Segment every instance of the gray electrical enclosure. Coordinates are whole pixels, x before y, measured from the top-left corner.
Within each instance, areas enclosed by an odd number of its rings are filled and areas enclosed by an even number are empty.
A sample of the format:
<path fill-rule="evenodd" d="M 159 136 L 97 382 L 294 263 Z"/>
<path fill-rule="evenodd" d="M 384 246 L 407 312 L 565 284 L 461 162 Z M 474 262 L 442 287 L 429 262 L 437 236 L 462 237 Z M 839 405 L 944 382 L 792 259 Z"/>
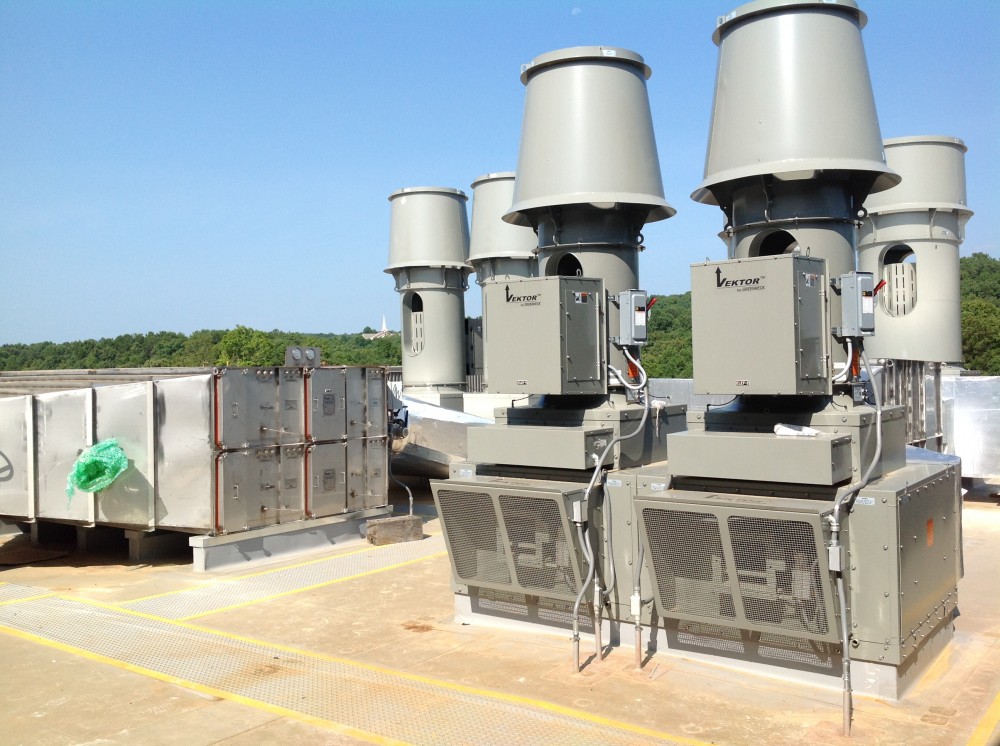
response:
<path fill-rule="evenodd" d="M 599 279 L 558 277 L 524 279 L 484 286 L 484 306 L 489 318 L 488 343 L 492 350 L 503 350 L 505 354 L 490 356 L 488 388 L 489 393 L 514 394 L 603 394 L 607 392 L 606 359 L 606 338 L 603 325 L 603 284 Z"/>
<path fill-rule="evenodd" d="M 611 340 L 620 345 L 643 345 L 647 339 L 647 315 L 648 299 L 646 291 L 629 289 L 618 293 L 617 302 L 619 309 L 619 336 Z"/>
<path fill-rule="evenodd" d="M 829 323 L 824 312 L 825 264 L 823 260 L 794 254 L 781 255 L 692 265 L 692 301 L 694 384 L 697 394 L 731 394 L 774 395 L 829 394 L 828 356 Z"/>
<path fill-rule="evenodd" d="M 841 326 L 833 328 L 833 333 L 842 337 L 852 337 L 871 336 L 875 333 L 874 286 L 873 273 L 853 272 L 841 276 L 839 282 L 842 303 L 841 308 Z"/>

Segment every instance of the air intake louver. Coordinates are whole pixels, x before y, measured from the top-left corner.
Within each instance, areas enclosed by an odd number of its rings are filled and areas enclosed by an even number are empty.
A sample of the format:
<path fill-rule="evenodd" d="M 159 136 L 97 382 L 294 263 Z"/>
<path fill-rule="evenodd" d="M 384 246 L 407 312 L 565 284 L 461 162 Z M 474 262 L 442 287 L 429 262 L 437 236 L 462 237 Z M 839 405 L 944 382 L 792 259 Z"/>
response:
<path fill-rule="evenodd" d="M 801 638 L 835 640 L 833 597 L 823 546 L 823 518 L 816 511 L 786 511 L 749 508 L 742 505 L 692 504 L 642 500 L 637 502 L 654 577 L 658 611 L 665 617 L 718 623 Z"/>
<path fill-rule="evenodd" d="M 566 503 L 581 491 L 577 486 L 565 491 L 548 487 L 536 489 L 527 487 L 464 485 L 469 489 L 450 489 L 455 486 L 453 481 L 432 484 L 457 582 L 471 586 L 515 591 L 548 598 L 574 599 L 580 587 L 580 562 L 571 524 L 567 518 Z"/>

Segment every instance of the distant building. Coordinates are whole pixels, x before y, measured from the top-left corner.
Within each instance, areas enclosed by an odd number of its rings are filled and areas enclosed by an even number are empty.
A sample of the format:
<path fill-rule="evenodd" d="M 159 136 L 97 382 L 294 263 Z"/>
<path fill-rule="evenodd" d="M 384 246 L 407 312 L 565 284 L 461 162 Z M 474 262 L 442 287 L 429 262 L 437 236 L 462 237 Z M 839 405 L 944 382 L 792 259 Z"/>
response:
<path fill-rule="evenodd" d="M 363 333 L 362 335 L 364 339 L 369 340 L 379 339 L 390 336 L 398 336 L 398 332 L 388 330 L 385 317 L 383 314 L 381 329 L 379 331 L 371 333 Z"/>

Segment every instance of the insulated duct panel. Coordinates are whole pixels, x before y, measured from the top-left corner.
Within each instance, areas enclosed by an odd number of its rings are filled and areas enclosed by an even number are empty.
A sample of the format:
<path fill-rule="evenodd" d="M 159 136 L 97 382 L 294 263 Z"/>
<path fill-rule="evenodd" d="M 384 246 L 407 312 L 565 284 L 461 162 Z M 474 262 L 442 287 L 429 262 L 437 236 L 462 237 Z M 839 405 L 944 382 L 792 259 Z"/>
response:
<path fill-rule="evenodd" d="M 674 491 L 661 498 L 638 497 L 636 507 L 654 578 L 656 607 L 664 617 L 721 624 L 798 638 L 837 641 L 833 591 L 824 547 L 823 512 L 827 504 L 799 500 L 739 497 Z"/>
<path fill-rule="evenodd" d="M 579 486 L 554 483 L 530 483 L 526 480 L 500 480 L 480 483 L 451 481 L 431 483 L 442 522 L 456 582 L 470 586 L 517 592 L 540 597 L 569 600 L 575 599 L 582 579 L 582 564 L 571 520 L 572 503 L 581 499 L 583 491 Z"/>

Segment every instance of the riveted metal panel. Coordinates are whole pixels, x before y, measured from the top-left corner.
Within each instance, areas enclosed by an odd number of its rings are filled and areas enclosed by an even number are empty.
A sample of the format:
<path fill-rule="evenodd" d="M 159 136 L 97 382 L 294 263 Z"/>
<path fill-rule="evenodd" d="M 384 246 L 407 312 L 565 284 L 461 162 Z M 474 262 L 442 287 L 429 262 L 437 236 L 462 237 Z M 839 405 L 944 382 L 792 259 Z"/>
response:
<path fill-rule="evenodd" d="M 365 437 L 367 429 L 367 400 L 368 396 L 366 372 L 364 368 L 356 367 L 345 368 L 346 380 L 346 402 L 347 436 L 348 440 L 355 440 Z"/>
<path fill-rule="evenodd" d="M 279 426 L 278 442 L 283 445 L 306 443 L 306 411 L 307 403 L 306 398 L 304 369 L 299 367 L 283 367 L 278 369 L 277 378 L 277 399 Z"/>
<path fill-rule="evenodd" d="M 388 458 L 387 439 L 383 438 L 365 439 L 366 487 L 365 508 L 381 507 L 388 504 Z"/>
<path fill-rule="evenodd" d="M 386 372 L 384 368 L 376 367 L 370 367 L 365 369 L 367 391 L 366 404 L 366 425 L 365 436 L 369 438 L 375 438 L 384 436 L 388 434 L 387 428 L 388 414 Z"/>
<path fill-rule="evenodd" d="M 365 457 L 365 445 L 362 439 L 347 440 L 346 448 L 347 464 L 347 511 L 364 510 L 367 494 L 367 467 Z"/>
<path fill-rule="evenodd" d="M 278 523 L 286 523 L 302 519 L 305 515 L 305 503 L 307 486 L 306 461 L 306 445 L 289 445 L 280 448 L 279 461 L 280 478 L 278 500 Z"/>
<path fill-rule="evenodd" d="M 280 421 L 278 415 L 277 368 L 223 368 L 217 372 L 216 393 L 218 411 L 216 441 L 217 447 L 224 449 L 240 449 L 279 445 Z"/>
<path fill-rule="evenodd" d="M 343 367 L 327 368 L 315 368 L 309 373 L 307 382 L 310 402 L 308 435 L 311 442 L 347 439 L 347 414 L 346 387 L 347 369 Z"/>
<path fill-rule="evenodd" d="M 218 483 L 219 524 L 224 533 L 251 529 L 278 523 L 279 492 L 280 474 L 278 448 L 263 448 L 233 451 L 220 454 L 218 461 L 219 476 Z"/>
<path fill-rule="evenodd" d="M 347 444 L 343 442 L 317 444 L 310 447 L 308 456 L 309 470 L 309 512 L 314 517 L 321 517 L 347 512 Z"/>

